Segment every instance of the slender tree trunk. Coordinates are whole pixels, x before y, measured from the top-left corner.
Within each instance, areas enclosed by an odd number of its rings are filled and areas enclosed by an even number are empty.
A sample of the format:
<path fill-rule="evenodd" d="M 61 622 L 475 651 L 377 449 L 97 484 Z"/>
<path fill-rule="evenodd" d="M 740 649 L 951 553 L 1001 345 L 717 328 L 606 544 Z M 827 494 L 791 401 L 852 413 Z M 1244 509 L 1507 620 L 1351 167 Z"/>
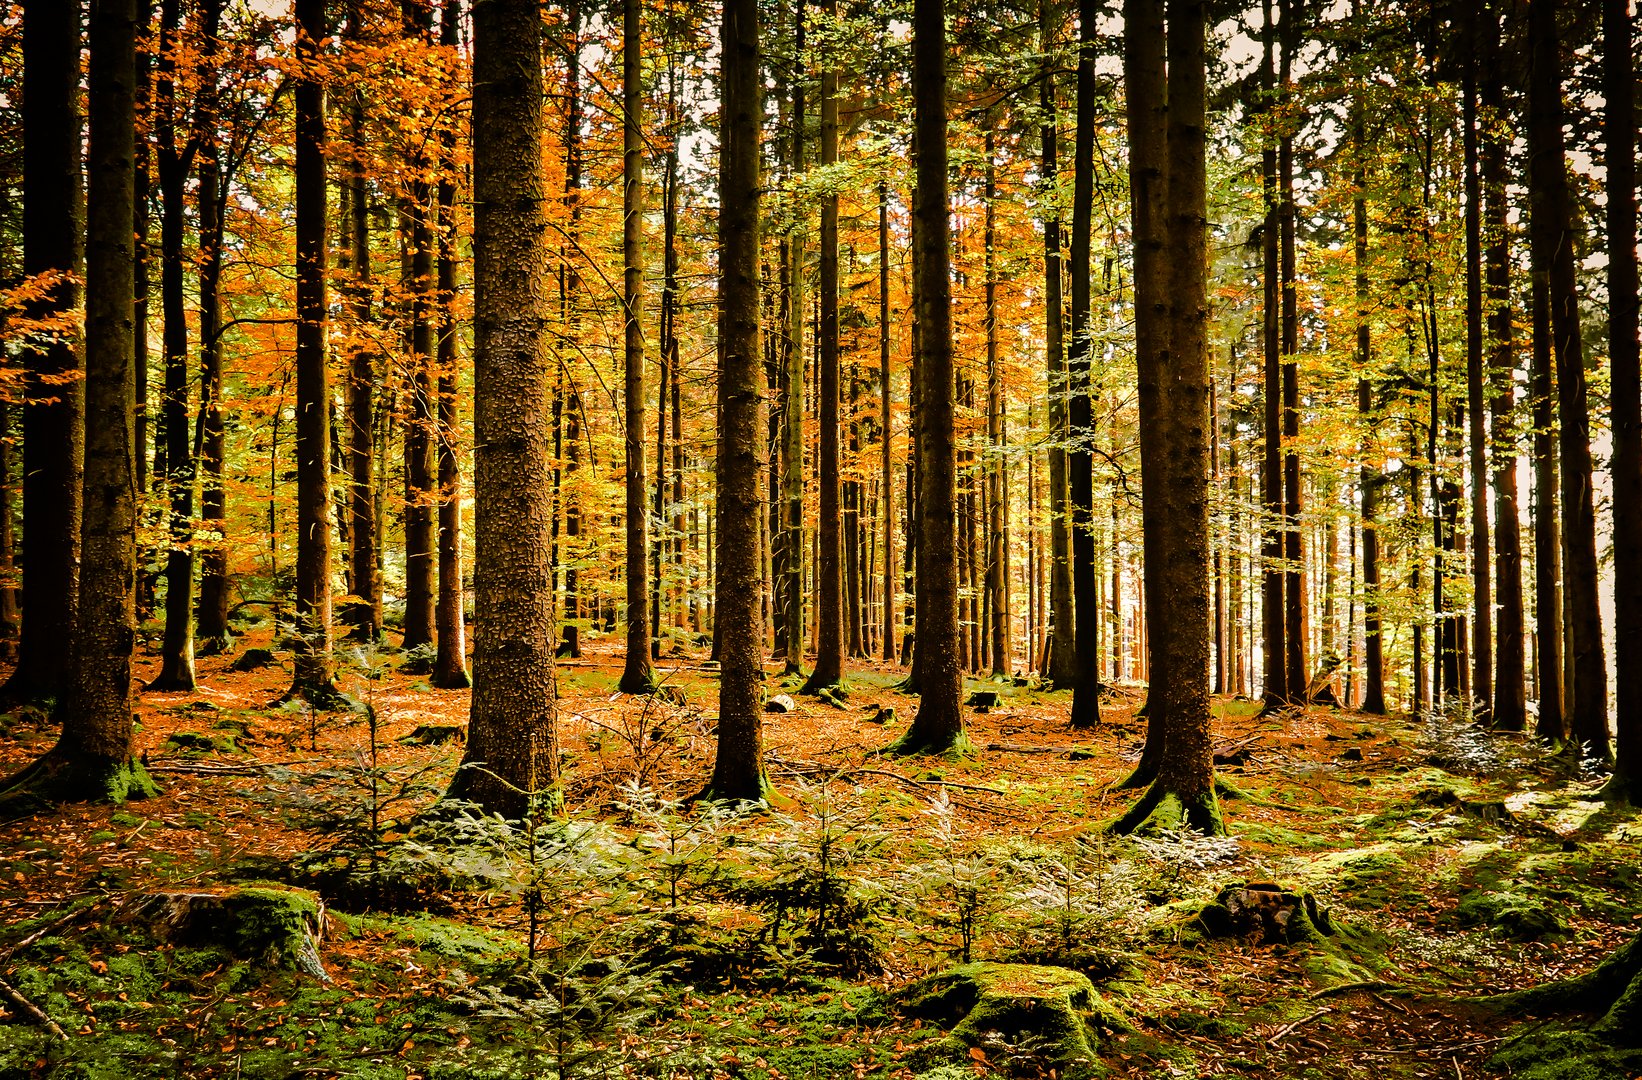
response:
<path fill-rule="evenodd" d="M 316 706 L 333 701 L 330 569 L 330 465 L 326 343 L 326 296 L 327 232 L 324 92 L 314 69 L 327 30 L 323 0 L 296 0 L 297 57 L 306 70 L 294 88 L 295 123 L 296 341 L 296 447 L 298 492 L 296 590 L 297 647 L 292 695 L 303 696 Z"/>
<path fill-rule="evenodd" d="M 815 666 L 803 689 L 808 694 L 841 684 L 845 646 L 844 631 L 843 543 L 841 535 L 840 408 L 838 195 L 831 186 L 821 197 L 818 278 L 817 390 L 819 506 L 817 524 L 818 557 L 816 574 L 817 650 Z M 823 169 L 836 165 L 838 158 L 837 70 L 831 49 L 827 51 L 820 75 L 820 164 Z M 837 13 L 836 0 L 823 0 L 821 10 L 830 35 Z"/>
<path fill-rule="evenodd" d="M 1378 467 L 1372 466 L 1366 454 L 1359 475 L 1362 524 L 1362 552 L 1364 661 L 1362 711 L 1379 714 L 1387 711 L 1384 693 L 1384 664 L 1380 604 L 1380 574 L 1378 518 L 1379 491 L 1384 480 Z M 1360 375 L 1357 385 L 1357 404 L 1366 425 L 1370 425 L 1374 407 L 1372 387 L 1368 374 L 1372 369 L 1372 339 L 1368 315 L 1369 304 L 1367 178 L 1366 104 L 1360 100 L 1354 104 L 1355 115 L 1353 129 L 1356 191 L 1353 202 L 1355 292 L 1357 306 L 1356 359 Z"/>
<path fill-rule="evenodd" d="M 878 261 L 881 437 L 880 511 L 882 528 L 882 658 L 889 663 L 896 659 L 895 608 L 897 603 L 895 576 L 893 461 L 893 430 L 889 279 L 889 189 L 887 179 L 880 178 L 878 214 Z"/>
<path fill-rule="evenodd" d="M 523 818 L 538 800 L 557 800 L 558 758 L 554 648 L 556 634 L 550 563 L 549 373 L 555 365 L 546 332 L 546 192 L 542 168 L 544 133 L 540 10 L 534 0 L 489 0 L 474 7 L 473 129 L 474 133 L 475 413 L 475 561 L 476 639 L 468 745 L 447 797 L 469 800 L 512 819 Z"/>
<path fill-rule="evenodd" d="M 1628 0 L 1604 0 L 1603 15 L 1605 165 L 1607 186 L 1610 395 L 1614 451 L 1611 468 L 1613 486 L 1617 751 L 1614 776 L 1606 790 L 1607 796 L 1637 802 L 1642 786 L 1642 362 L 1639 358 L 1638 323 L 1635 78 L 1632 27 Z"/>
<path fill-rule="evenodd" d="M 372 642 L 380 640 L 382 628 L 382 580 L 379 564 L 379 517 L 377 511 L 378 485 L 376 467 L 376 410 L 377 354 L 369 345 L 359 344 L 350 351 L 347 390 L 349 481 L 347 513 L 351 521 L 350 536 L 351 588 L 358 601 L 345 608 L 344 620 L 352 626 L 351 638 Z M 362 326 L 371 322 L 372 277 L 367 190 L 363 160 L 366 152 L 364 101 L 362 91 L 353 93 L 349 121 L 353 165 L 348 177 L 350 215 L 347 223 L 354 281 L 349 291 L 352 318 Z M 360 35 L 360 9 L 357 2 L 350 12 L 349 34 Z"/>
<path fill-rule="evenodd" d="M 985 316 L 988 444 L 991 452 L 987 470 L 988 522 L 987 584 L 989 601 L 991 673 L 1006 676 L 1011 668 L 1011 642 L 1008 595 L 1009 547 L 1006 523 L 1006 494 L 1003 453 L 1005 445 L 1005 404 L 1000 367 L 997 319 L 996 206 L 997 193 L 994 120 L 988 116 L 985 134 L 984 203 Z"/>
<path fill-rule="evenodd" d="M 1493 620 L 1491 542 L 1488 516 L 1488 431 L 1486 425 L 1486 379 L 1484 359 L 1484 333 L 1482 201 L 1475 64 L 1477 30 L 1472 29 L 1472 57 L 1467 61 L 1463 100 L 1465 196 L 1466 271 L 1467 427 L 1471 492 L 1472 644 L 1471 701 L 1476 702 L 1479 717 L 1489 717 L 1493 700 Z M 1476 27 L 1475 14 L 1467 15 Z"/>
<path fill-rule="evenodd" d="M 225 481 L 226 435 L 222 405 L 223 389 L 222 325 L 220 296 L 224 240 L 224 181 L 220 151 L 215 133 L 219 120 L 219 90 L 216 73 L 209 57 L 200 66 L 201 83 L 197 91 L 195 129 L 201 135 L 197 155 L 197 197 L 200 245 L 198 280 L 201 400 L 199 421 L 202 529 L 210 541 L 202 548 L 197 627 L 201 654 L 210 655 L 226 651 L 233 638 L 227 623 L 231 590 L 226 551 L 227 509 Z M 220 0 L 211 0 L 202 6 L 202 28 L 213 53 L 224 3 Z"/>
<path fill-rule="evenodd" d="M 33 765 L 0 786 L 13 799 L 29 791 L 50 799 L 120 802 L 153 794 L 156 789 L 132 753 L 134 736 L 132 664 L 135 635 L 136 496 L 132 414 L 134 401 L 134 177 L 136 0 L 98 0 L 90 24 L 85 403 L 88 417 L 84 485 L 83 563 L 80 575 L 81 626 L 73 644 L 72 673 L 55 710 L 62 727 L 58 743 Z"/>
<path fill-rule="evenodd" d="M 1055 6 L 1048 0 L 1039 0 L 1040 48 L 1045 58 L 1040 89 L 1042 163 L 1040 172 L 1044 222 L 1045 334 L 1048 392 L 1048 475 L 1050 520 L 1049 589 L 1050 646 L 1046 679 L 1060 689 L 1075 685 L 1077 667 L 1067 469 L 1068 416 L 1067 409 L 1067 378 L 1064 347 L 1060 213 L 1058 199 L 1058 124 L 1053 59 L 1055 32 L 1052 17 Z"/>
<path fill-rule="evenodd" d="M 437 307 L 439 323 L 436 353 L 438 501 L 437 505 L 438 589 L 436 615 L 437 650 L 431 682 L 440 689 L 462 689 L 471 685 L 466 664 L 466 653 L 461 528 L 461 469 L 458 447 L 460 431 L 457 336 L 455 311 L 457 264 L 459 238 L 455 216 L 455 129 L 447 123 L 440 131 L 440 176 L 437 186 Z M 461 0 L 444 0 L 441 10 L 440 45 L 454 52 L 458 44 L 458 27 L 461 17 Z"/>
<path fill-rule="evenodd" d="M 0 660 L 13 663 L 17 658 L 17 639 L 20 623 L 19 593 L 16 574 L 15 489 L 13 474 L 15 470 L 12 411 L 9 403 L 0 403 Z"/>
<path fill-rule="evenodd" d="M 148 450 L 149 435 L 148 390 L 150 262 L 150 197 L 152 186 L 151 134 L 140 132 L 136 140 L 134 206 L 135 257 L 134 274 L 135 304 L 135 410 L 134 449 L 135 476 L 138 492 L 147 493 L 150 485 Z M 139 32 L 137 57 L 136 116 L 152 116 L 153 58 L 144 36 Z M 138 27 L 147 27 L 153 20 L 153 0 L 138 0 Z M 151 607 L 152 598 L 145 595 L 145 585 L 139 580 L 137 602 L 140 622 Z"/>
<path fill-rule="evenodd" d="M 56 697 L 67 684 L 79 583 L 84 438 L 83 355 L 67 335 L 25 353 L 22 494 L 24 526 L 22 568 L 24 603 L 17 667 L 6 686 L 8 696 L 29 700 Z M 81 4 L 73 0 L 29 4 L 23 15 L 24 82 L 30 89 L 23 102 L 23 274 L 56 274 L 53 285 L 26 312 L 32 318 L 48 318 L 75 311 L 82 297 L 78 282 L 84 256 L 79 73 Z"/>
<path fill-rule="evenodd" d="M 969 747 L 963 723 L 954 508 L 956 504 L 956 450 L 954 430 L 954 363 L 952 341 L 948 172 L 945 0 L 913 0 L 913 91 L 916 191 L 913 210 L 913 237 L 918 350 L 916 367 L 918 471 L 917 661 L 915 671 L 921 694 L 921 704 L 907 732 L 890 748 L 897 753 L 962 753 Z"/>
<path fill-rule="evenodd" d="M 1165 724 L 1156 781 L 1114 827 L 1117 832 L 1188 827 L 1215 834 L 1224 833 L 1215 787 L 1211 748 L 1209 548 L 1209 325 L 1206 157 L 1206 80 L 1208 16 L 1206 0 L 1168 0 L 1167 89 L 1159 100 L 1133 96 L 1156 83 L 1155 76 L 1136 83 L 1132 75 L 1164 68 L 1163 0 L 1125 0 L 1125 70 L 1130 93 L 1129 112 L 1131 204 L 1137 232 L 1135 294 L 1159 297 L 1168 328 L 1163 349 L 1137 351 L 1142 469 L 1147 503 L 1159 503 L 1156 516 L 1148 514 L 1143 527 L 1162 533 L 1148 549 L 1162 556 L 1161 566 L 1148 559 L 1147 576 L 1159 575 L 1149 599 L 1168 598 L 1168 617 L 1149 619 L 1153 671 L 1148 702 Z"/>
<path fill-rule="evenodd" d="M 1286 118 L 1278 149 L 1278 207 L 1281 281 L 1282 417 L 1284 492 L 1285 621 L 1286 681 L 1290 700 L 1302 705 L 1310 676 L 1306 653 L 1309 633 L 1304 544 L 1301 517 L 1303 510 L 1300 463 L 1297 445 L 1300 427 L 1298 377 L 1299 332 L 1293 151 L 1293 120 Z M 1290 87 L 1292 57 L 1300 41 L 1295 25 L 1299 6 L 1292 0 L 1280 0 L 1282 45 L 1279 80 L 1284 88 Z"/>
<path fill-rule="evenodd" d="M 1607 677 L 1601 631 L 1589 419 L 1575 265 L 1573 212 L 1564 153 L 1559 48 L 1555 0 L 1538 0 L 1530 6 L 1529 37 L 1533 45 L 1529 100 L 1530 184 L 1534 272 L 1547 284 L 1557 376 L 1562 521 L 1564 525 L 1565 599 L 1569 612 L 1567 645 L 1572 657 L 1573 680 L 1568 693 L 1568 718 L 1572 736 L 1584 753 L 1606 760 L 1611 758 L 1607 713 Z"/>
<path fill-rule="evenodd" d="M 1261 228 L 1263 281 L 1262 340 L 1264 358 L 1262 491 L 1265 521 L 1262 536 L 1263 587 L 1262 604 L 1263 698 L 1266 710 L 1280 707 L 1289 701 L 1284 593 L 1286 577 L 1282 568 L 1285 541 L 1283 480 L 1281 300 L 1279 256 L 1279 199 L 1277 181 L 1278 157 L 1274 136 L 1268 135 L 1262 154 L 1262 187 L 1265 212 Z M 1269 94 L 1276 94 L 1277 86 L 1273 58 L 1275 36 L 1271 0 L 1262 0 L 1264 15 L 1262 81 Z"/>
<path fill-rule="evenodd" d="M 781 451 L 783 522 L 783 580 L 780 586 L 784 641 L 782 645 L 785 673 L 798 674 L 803 664 L 805 615 L 804 590 L 803 458 L 804 344 L 804 211 L 795 183 L 805 167 L 804 141 L 806 117 L 804 79 L 792 80 L 790 176 L 794 184 L 791 223 L 786 239 L 789 262 L 787 320 L 781 353 L 783 364 L 783 439 Z M 805 43 L 805 0 L 795 0 L 793 9 L 795 53 L 802 56 Z"/>
<path fill-rule="evenodd" d="M 1538 692 L 1537 736 L 1558 744 L 1568 737 L 1563 676 L 1563 613 L 1561 557 L 1562 548 L 1557 489 L 1558 464 L 1555 407 L 1555 377 L 1551 337 L 1548 284 L 1542 275 L 1534 274 L 1531 295 L 1532 341 L 1532 367 L 1530 381 L 1535 479 L 1534 506 L 1535 586 L 1535 673 Z"/>
<path fill-rule="evenodd" d="M 1079 0 L 1079 58 L 1076 80 L 1077 125 L 1074 154 L 1074 190 L 1070 247 L 1072 340 L 1068 354 L 1069 400 L 1068 419 L 1072 448 L 1068 454 L 1075 635 L 1077 668 L 1070 722 L 1074 729 L 1090 729 L 1100 723 L 1098 645 L 1099 614 L 1095 565 L 1093 522 L 1093 485 L 1091 444 L 1094 434 L 1090 302 L 1090 238 L 1094 183 L 1095 47 L 1099 6 L 1092 0 Z M 1142 341 L 1136 349 L 1150 347 Z"/>
<path fill-rule="evenodd" d="M 582 425 L 581 399 L 573 378 L 567 375 L 562 379 L 567 386 L 554 398 L 555 464 L 553 475 L 557 514 L 562 514 L 564 533 L 563 550 L 568 553 L 564 575 L 563 639 L 558 655 L 580 658 L 583 605 L 576 562 L 580 559 L 581 507 L 578 481 L 574 479 L 580 468 Z M 569 222 L 559 277 L 562 324 L 572 339 L 580 332 L 580 235 L 583 152 L 581 130 L 584 120 L 581 90 L 582 40 L 582 14 L 580 0 L 571 0 L 566 6 L 566 20 L 571 38 L 567 69 L 566 117 L 564 127 L 565 173 L 564 192 Z M 554 587 L 557 591 L 557 568 L 561 561 L 556 529 L 558 520 L 556 513 L 552 563 Z"/>

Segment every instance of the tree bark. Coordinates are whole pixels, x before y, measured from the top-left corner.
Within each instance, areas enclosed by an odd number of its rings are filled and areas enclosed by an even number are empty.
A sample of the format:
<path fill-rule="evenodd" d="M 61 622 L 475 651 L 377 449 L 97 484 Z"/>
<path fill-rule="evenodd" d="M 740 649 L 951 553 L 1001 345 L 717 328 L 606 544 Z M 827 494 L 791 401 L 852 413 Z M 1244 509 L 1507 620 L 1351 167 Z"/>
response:
<path fill-rule="evenodd" d="M 16 667 L 5 688 L 8 697 L 31 700 L 56 697 L 67 684 L 77 602 L 81 547 L 82 471 L 85 438 L 83 385 L 84 357 L 70 334 L 26 352 L 23 409 L 23 614 Z M 29 90 L 23 101 L 23 274 L 58 274 L 54 285 L 27 312 L 39 320 L 72 314 L 82 300 L 78 279 L 84 259 L 84 190 L 81 167 L 80 56 L 80 4 L 75 0 L 29 4 L 23 15 L 24 81 Z"/>
<path fill-rule="evenodd" d="M 761 364 L 759 302 L 760 187 L 759 168 L 762 109 L 759 21 L 756 0 L 725 0 L 721 24 L 722 98 L 720 129 L 720 259 L 718 517 L 714 612 L 721 666 L 718 738 L 713 774 L 703 797 L 726 802 L 762 802 L 769 790 L 764 772 L 761 714 L 763 690 L 763 632 L 760 593 L 759 519 L 762 513 L 763 428 L 762 415 L 764 380 Z"/>
<path fill-rule="evenodd" d="M 785 240 L 789 264 L 785 336 L 782 345 L 782 398 L 781 491 L 783 524 L 781 545 L 782 569 L 778 588 L 784 640 L 780 643 L 786 675 L 800 672 L 804 657 L 804 485 L 803 474 L 804 334 L 804 210 L 798 198 L 797 179 L 805 168 L 805 130 L 806 118 L 804 80 L 795 78 L 792 85 L 789 177 L 793 187 L 790 227 Z M 794 0 L 794 48 L 801 56 L 805 43 L 805 0 Z"/>
<path fill-rule="evenodd" d="M 880 512 L 882 527 L 882 658 L 892 663 L 897 657 L 895 627 L 896 588 L 895 573 L 893 462 L 893 429 L 889 278 L 889 190 L 887 178 L 879 180 L 878 231 L 879 262 L 878 266 L 881 436 Z"/>
<path fill-rule="evenodd" d="M 1565 702 L 1561 536 L 1557 489 L 1558 463 L 1555 408 L 1555 377 L 1551 337 L 1548 284 L 1541 275 L 1534 274 L 1531 289 L 1531 313 L 1533 329 L 1531 387 L 1535 481 L 1534 502 L 1536 669 L 1538 696 L 1537 736 L 1559 744 L 1568 736 Z"/>
<path fill-rule="evenodd" d="M 491 0 L 474 6 L 473 128 L 474 132 L 475 416 L 475 561 L 476 632 L 468 745 L 446 798 L 472 800 L 488 810 L 517 820 L 558 799 L 554 612 L 549 535 L 553 508 L 549 456 L 549 373 L 555 366 L 546 332 L 546 236 L 541 21 L 535 0 Z"/>
<path fill-rule="evenodd" d="M 1472 574 L 1471 655 L 1472 667 L 1469 700 L 1475 703 L 1479 718 L 1489 718 L 1493 700 L 1493 650 L 1492 549 L 1488 511 L 1488 433 L 1486 425 L 1486 380 L 1484 360 L 1484 333 L 1482 201 L 1477 103 L 1476 57 L 1480 47 L 1473 28 L 1471 55 L 1467 60 L 1462 109 L 1465 201 L 1466 283 L 1467 424 L 1471 497 L 1471 534 L 1469 546 Z M 1474 12 L 1466 16 L 1475 28 L 1477 16 Z"/>
<path fill-rule="evenodd" d="M 1573 678 L 1567 696 L 1569 731 L 1583 753 L 1611 760 L 1607 715 L 1607 677 L 1601 631 L 1589 419 L 1574 253 L 1574 218 L 1564 153 L 1559 44 L 1555 0 L 1536 0 L 1529 8 L 1529 37 L 1533 45 L 1529 96 L 1530 184 L 1534 271 L 1547 285 L 1557 384 L 1560 462 L 1561 517 L 1564 527 L 1564 588 L 1569 615 L 1567 648 L 1571 651 Z"/>
<path fill-rule="evenodd" d="M 1613 483 L 1617 750 L 1614 775 L 1605 793 L 1637 803 L 1642 786 L 1642 361 L 1639 357 L 1638 322 L 1635 77 L 1631 14 L 1627 0 L 1603 0 L 1604 130 L 1607 198 L 1610 392 L 1614 451 L 1611 469 Z"/>
<path fill-rule="evenodd" d="M 1040 90 L 1040 107 L 1043 113 L 1041 178 L 1044 207 L 1045 344 L 1048 391 L 1048 497 L 1050 514 L 1049 599 L 1050 644 L 1046 677 L 1057 689 L 1074 686 L 1076 679 L 1075 627 L 1068 500 L 1067 449 L 1068 438 L 1067 383 L 1063 327 L 1062 268 L 1058 179 L 1058 118 L 1052 57 L 1055 35 L 1051 0 L 1039 0 L 1040 48 L 1045 57 Z"/>
<path fill-rule="evenodd" d="M 308 72 L 297 79 L 294 91 L 295 126 L 296 338 L 296 446 L 298 490 L 296 584 L 297 646 L 292 694 L 306 698 L 316 706 L 333 701 L 330 569 L 330 463 L 326 342 L 327 207 L 324 94 L 316 73 L 319 46 L 327 32 L 323 0 L 296 0 L 297 57 Z"/>
<path fill-rule="evenodd" d="M 379 566 L 379 521 L 376 508 L 378 487 L 375 458 L 377 355 L 371 347 L 359 343 L 349 354 L 347 393 L 349 484 L 346 512 L 350 519 L 351 592 L 359 599 L 346 607 L 342 617 L 352 628 L 350 637 L 372 643 L 380 640 L 382 629 L 382 581 Z M 352 97 L 349 126 L 353 164 L 348 177 L 349 201 L 348 237 L 354 281 L 349 290 L 351 315 L 362 326 L 371 321 L 372 276 L 367 189 L 363 161 L 366 148 L 363 92 L 356 90 Z M 361 9 L 357 1 L 350 11 L 348 34 L 360 36 Z"/>
<path fill-rule="evenodd" d="M 1279 256 L 1279 200 L 1277 186 L 1278 155 L 1274 135 L 1268 133 L 1262 151 L 1262 188 L 1265 213 L 1260 229 L 1263 274 L 1262 341 L 1264 359 L 1262 493 L 1264 524 L 1262 535 L 1263 588 L 1262 599 L 1263 702 L 1266 709 L 1278 708 L 1289 701 L 1284 595 L 1286 578 L 1282 568 L 1285 539 L 1283 490 L 1281 300 Z M 1273 56 L 1275 38 L 1271 0 L 1264 0 L 1262 83 L 1274 97 L 1277 87 Z"/>
<path fill-rule="evenodd" d="M 1077 667 L 1070 721 L 1073 729 L 1090 729 L 1100 724 L 1098 642 L 1100 617 L 1094 555 L 1092 445 L 1094 435 L 1090 303 L 1090 236 L 1094 185 L 1095 77 L 1098 6 L 1093 0 L 1079 0 L 1079 58 L 1076 80 L 1077 123 L 1074 153 L 1074 187 L 1070 255 L 1072 340 L 1068 353 L 1069 408 L 1068 421 L 1072 445 L 1068 455 L 1074 613 Z M 1137 352 L 1148 347 L 1137 338 Z M 1145 302 L 1137 299 L 1137 310 Z"/>
<path fill-rule="evenodd" d="M 80 588 L 81 623 L 72 648 L 72 674 L 55 709 L 62 728 L 58 743 L 33 765 L 0 786 L 8 800 L 30 794 L 63 801 L 122 801 L 156 793 L 141 763 L 133 757 L 133 655 L 135 644 L 136 499 L 133 420 L 134 392 L 134 208 L 136 0 L 98 0 L 90 21 L 89 119 L 86 272 L 86 383 L 87 430 Z"/>
<path fill-rule="evenodd" d="M 1362 711 L 1378 714 L 1386 712 L 1382 631 L 1380 611 L 1380 581 L 1378 517 L 1379 488 L 1383 480 L 1380 469 L 1364 457 L 1359 476 L 1362 524 L 1362 563 L 1364 627 L 1364 667 Z M 1354 103 L 1353 143 L 1356 191 L 1353 202 L 1355 293 L 1357 305 L 1356 360 L 1360 374 L 1357 385 L 1358 410 L 1368 425 L 1373 412 L 1372 384 L 1368 376 L 1372 361 L 1372 338 L 1368 315 L 1369 296 L 1368 245 L 1366 103 L 1360 99 Z"/>
<path fill-rule="evenodd" d="M 988 115 L 985 134 L 984 215 L 985 314 L 988 442 L 991 452 L 986 472 L 988 509 L 986 566 L 990 622 L 990 665 L 992 675 L 1007 675 L 1011 668 L 1011 642 L 1008 588 L 1009 564 L 1004 453 L 1006 434 L 1005 399 L 1000 368 L 997 317 L 996 137 L 993 126 L 995 120 Z"/>
<path fill-rule="evenodd" d="M 960 753 L 968 749 L 961 704 L 962 680 L 958 618 L 956 525 L 956 447 L 953 427 L 955 398 L 950 275 L 950 226 L 948 200 L 947 87 L 945 0 L 914 0 L 912 25 L 915 195 L 913 225 L 917 334 L 917 408 L 918 482 L 916 676 L 921 694 L 920 707 L 906 733 L 889 748 L 896 753 Z"/>
<path fill-rule="evenodd" d="M 208 57 L 200 66 L 201 83 L 197 91 L 195 130 L 200 133 L 197 170 L 200 260 L 198 278 L 201 388 L 199 428 L 202 530 L 209 541 L 201 552 L 197 634 L 202 655 L 225 652 L 233 639 L 227 622 L 232 589 L 224 541 L 227 528 L 227 506 L 225 484 L 226 436 L 222 406 L 223 388 L 221 290 L 224 238 L 224 175 L 215 129 L 220 121 L 220 92 L 215 67 Z M 202 29 L 214 53 L 224 0 L 208 0 L 202 7 Z"/>
<path fill-rule="evenodd" d="M 1303 705 L 1310 674 L 1306 652 L 1309 633 L 1309 614 L 1302 524 L 1303 498 L 1298 441 L 1300 427 L 1298 377 L 1299 331 L 1293 151 L 1293 119 L 1285 116 L 1278 148 L 1278 210 L 1281 288 L 1282 416 L 1284 495 L 1284 555 L 1286 566 L 1284 591 L 1286 679 L 1289 701 Z M 1296 27 L 1299 5 L 1292 0 L 1280 0 L 1281 47 L 1279 81 L 1286 95 L 1291 82 L 1292 58 L 1300 40 Z"/>

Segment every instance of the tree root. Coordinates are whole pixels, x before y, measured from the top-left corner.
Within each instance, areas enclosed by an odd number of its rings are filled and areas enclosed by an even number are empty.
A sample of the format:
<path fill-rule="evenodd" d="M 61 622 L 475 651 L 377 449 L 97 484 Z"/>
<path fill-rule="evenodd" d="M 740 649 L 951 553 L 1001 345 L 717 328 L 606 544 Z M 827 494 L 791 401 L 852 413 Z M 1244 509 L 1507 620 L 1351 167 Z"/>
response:
<path fill-rule="evenodd" d="M 1144 795 L 1121 817 L 1110 826 L 1110 831 L 1120 835 L 1145 834 L 1190 827 L 1209 835 L 1224 835 L 1226 830 L 1213 787 L 1204 795 L 1184 795 L 1165 786 L 1163 780 L 1153 782 Z"/>

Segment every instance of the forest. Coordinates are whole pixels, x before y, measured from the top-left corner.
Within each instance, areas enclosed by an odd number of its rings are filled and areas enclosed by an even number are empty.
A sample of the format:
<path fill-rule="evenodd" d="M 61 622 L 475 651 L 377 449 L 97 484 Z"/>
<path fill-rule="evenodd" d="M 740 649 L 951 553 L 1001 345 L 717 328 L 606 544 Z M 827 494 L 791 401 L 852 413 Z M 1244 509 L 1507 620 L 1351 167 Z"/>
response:
<path fill-rule="evenodd" d="M 969 1077 L 1627 1079 L 1642 1076 L 1642 342 L 1639 338 L 1636 15 L 1625 0 L 476 0 L 4 0 L 0 30 L 0 1078 L 958 1080 Z"/>

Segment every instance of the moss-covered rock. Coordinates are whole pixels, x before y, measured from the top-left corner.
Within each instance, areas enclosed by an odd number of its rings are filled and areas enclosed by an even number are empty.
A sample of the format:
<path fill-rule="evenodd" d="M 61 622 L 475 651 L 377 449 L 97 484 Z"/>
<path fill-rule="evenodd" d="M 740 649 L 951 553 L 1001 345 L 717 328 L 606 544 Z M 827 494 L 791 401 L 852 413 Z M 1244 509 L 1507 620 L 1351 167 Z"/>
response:
<path fill-rule="evenodd" d="M 1337 933 L 1333 920 L 1310 891 L 1292 891 L 1275 884 L 1255 882 L 1229 885 L 1221 889 L 1215 899 L 1199 909 L 1194 928 L 1208 938 L 1237 938 L 1251 944 L 1285 944 L 1316 943 Z"/>
<path fill-rule="evenodd" d="M 1463 925 L 1491 928 L 1506 938 L 1518 941 L 1532 941 L 1567 935 L 1567 926 L 1554 908 L 1545 901 L 1517 893 L 1475 890 L 1462 897 L 1454 913 L 1456 920 Z"/>
<path fill-rule="evenodd" d="M 951 1029 L 936 1049 L 963 1056 L 972 1048 L 984 1047 L 999 1040 L 1037 1054 L 1066 1076 L 1086 1075 L 1095 1065 L 1095 1046 L 1102 1031 L 1132 1031 L 1126 1017 L 1097 993 L 1088 977 L 1071 969 L 1025 964 L 968 963 L 922 979 L 901 994 L 902 1011 Z"/>
<path fill-rule="evenodd" d="M 249 887 L 220 892 L 155 892 L 140 895 L 127 904 L 122 917 L 146 924 L 159 939 L 187 947 L 207 946 L 225 949 L 240 958 L 274 967 L 294 969 L 324 980 L 328 978 L 317 950 L 324 933 L 325 915 L 322 902 L 310 891 L 278 887 Z"/>

